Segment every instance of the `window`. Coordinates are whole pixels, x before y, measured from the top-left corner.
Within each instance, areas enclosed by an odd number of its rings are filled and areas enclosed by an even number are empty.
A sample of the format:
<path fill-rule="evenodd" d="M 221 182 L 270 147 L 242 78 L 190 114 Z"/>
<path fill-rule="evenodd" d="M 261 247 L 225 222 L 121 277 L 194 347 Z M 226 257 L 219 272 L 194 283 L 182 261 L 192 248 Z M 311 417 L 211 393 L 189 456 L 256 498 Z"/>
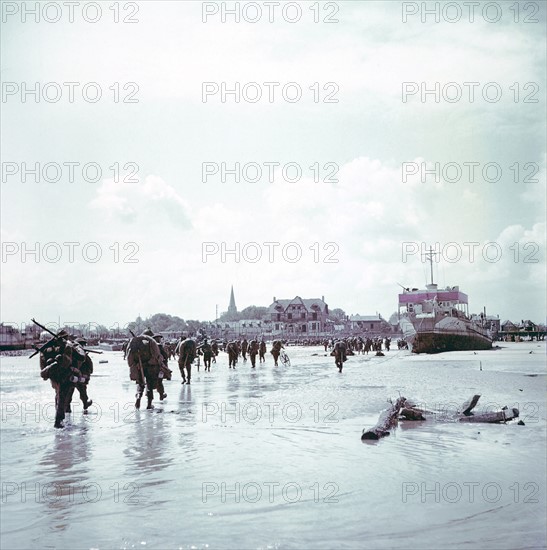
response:
<path fill-rule="evenodd" d="M 312 314 L 312 318 L 313 320 L 317 320 L 317 312 L 313 312 Z"/>
<path fill-rule="evenodd" d="M 292 319 L 292 313 L 288 313 L 287 317 L 289 318 L 287 319 Z"/>
<path fill-rule="evenodd" d="M 275 329 L 276 331 L 279 330 L 279 325 L 277 322 L 275 325 Z"/>
<path fill-rule="evenodd" d="M 303 324 L 302 327 L 302 332 L 306 332 L 306 328 L 307 328 L 305 324 Z"/>
<path fill-rule="evenodd" d="M 372 322 L 370 325 L 370 329 L 373 329 L 374 328 L 374 324 Z"/>
<path fill-rule="evenodd" d="M 306 317 L 305 313 L 301 313 L 301 319 L 305 319 Z"/>

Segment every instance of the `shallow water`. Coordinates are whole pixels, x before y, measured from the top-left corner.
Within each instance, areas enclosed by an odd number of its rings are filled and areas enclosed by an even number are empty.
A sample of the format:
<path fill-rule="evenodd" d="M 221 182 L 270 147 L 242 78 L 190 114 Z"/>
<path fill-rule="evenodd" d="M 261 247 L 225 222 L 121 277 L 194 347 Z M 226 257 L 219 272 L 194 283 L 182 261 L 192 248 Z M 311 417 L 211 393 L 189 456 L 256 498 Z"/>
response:
<path fill-rule="evenodd" d="M 176 361 L 170 361 L 174 380 L 165 383 L 168 398 L 152 411 L 134 411 L 134 386 L 120 352 L 105 353 L 106 365 L 97 362 L 88 392 L 95 403 L 85 417 L 76 396 L 64 430 L 53 429 L 53 389 L 39 378 L 38 358 L 2 357 L 0 374 L 2 407 L 1 438 L 2 489 L 1 548 L 281 548 L 546 548 L 546 387 L 545 342 L 503 343 L 500 350 L 416 356 L 391 350 L 385 357 L 357 356 L 349 358 L 341 375 L 321 348 L 288 348 L 293 366 L 274 369 L 269 353 L 266 364 L 252 371 L 249 363 L 239 363 L 236 372 L 228 370 L 226 354 L 221 353 L 210 374 L 195 370 L 191 386 L 181 386 Z M 390 436 L 378 442 L 360 442 L 361 429 L 375 425 L 379 414 L 399 393 L 437 412 L 424 423 L 401 422 Z M 475 411 L 497 410 L 504 406 L 519 408 L 524 425 L 455 424 L 449 415 L 474 392 L 483 395 Z"/>

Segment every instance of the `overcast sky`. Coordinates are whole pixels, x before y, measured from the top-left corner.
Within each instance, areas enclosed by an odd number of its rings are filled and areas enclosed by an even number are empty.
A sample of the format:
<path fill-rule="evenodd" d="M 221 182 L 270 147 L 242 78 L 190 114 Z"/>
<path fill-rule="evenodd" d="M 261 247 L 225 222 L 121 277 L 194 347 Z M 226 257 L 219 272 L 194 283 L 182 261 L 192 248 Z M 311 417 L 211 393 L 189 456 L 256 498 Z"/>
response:
<path fill-rule="evenodd" d="M 319 297 L 351 314 L 390 314 L 397 309 L 398 284 L 421 288 L 429 272 L 418 248 L 440 243 L 441 261 L 434 264 L 434 278 L 441 286 L 457 285 L 469 295 L 470 311 L 486 310 L 503 318 L 545 321 L 546 108 L 546 41 L 545 2 L 527 3 L 540 9 L 515 12 L 511 2 L 498 2 L 501 20 L 488 23 L 479 7 L 471 24 L 466 9 L 457 23 L 409 14 L 404 24 L 401 13 L 422 3 L 380 2 L 321 2 L 317 13 L 312 2 L 301 2 L 301 21 L 288 23 L 278 7 L 270 24 L 266 7 L 257 23 L 221 21 L 221 2 L 119 2 L 119 18 L 138 19 L 137 23 L 115 23 L 111 2 L 101 2 L 102 14 L 96 24 L 83 20 L 80 2 L 71 24 L 66 10 L 55 24 L 4 11 L 1 36 L 2 276 L 2 322 L 26 322 L 33 316 L 44 321 L 123 323 L 161 311 L 189 319 L 211 320 L 227 308 L 232 283 L 238 308 L 270 304 L 272 298 Z M 77 162 L 73 183 L 66 165 L 58 182 L 21 177 L 22 165 Z M 252 166 L 238 183 L 231 174 L 202 176 L 203 163 L 259 164 L 264 172 L 257 182 Z M 249 85 L 238 104 L 229 94 L 223 104 L 219 93 L 203 97 L 203 81 L 209 88 L 259 82 L 263 98 L 251 104 L 258 88 Z M 60 87 L 61 99 L 49 102 L 20 92 L 39 83 L 53 99 Z M 103 96 L 95 104 L 83 98 L 82 88 L 91 81 L 99 84 Z M 302 99 L 291 103 L 282 96 L 283 86 L 291 81 L 301 86 Z M 103 172 L 96 182 L 84 181 L 81 166 L 96 162 Z M 246 250 L 237 263 L 231 254 L 222 263 L 221 243 Z M 429 90 L 440 84 L 440 102 L 430 93 L 421 101 L 422 81 Z M 421 176 L 422 165 L 431 169 L 439 162 L 442 177 Z M 72 104 L 65 82 L 78 82 Z M 256 251 L 251 242 L 261 244 L 262 260 L 252 264 Z M 294 165 L 283 173 L 286 163 L 297 163 L 303 173 L 297 182 Z M 41 246 L 39 261 L 22 250 Z M 280 163 L 269 182 L 267 163 Z M 473 182 L 468 176 L 469 163 L 478 163 Z M 298 243 L 303 257 L 292 264 L 297 248 L 286 243 Z M 203 20 L 203 6 L 220 12 Z M 86 243 L 100 244 L 102 257 L 92 264 L 97 247 Z M 125 164 L 139 169 L 132 179 Z M 317 182 L 310 166 L 320 166 Z M 204 242 L 213 253 L 203 258 Z M 67 242 L 76 242 L 72 259 Z M 108 167 L 121 165 L 119 177 Z M 285 89 L 291 98 L 298 87 Z M 91 100 L 96 88 L 86 87 Z M 45 175 L 55 180 L 54 168 Z M 267 249 L 267 241 L 281 244 Z"/>

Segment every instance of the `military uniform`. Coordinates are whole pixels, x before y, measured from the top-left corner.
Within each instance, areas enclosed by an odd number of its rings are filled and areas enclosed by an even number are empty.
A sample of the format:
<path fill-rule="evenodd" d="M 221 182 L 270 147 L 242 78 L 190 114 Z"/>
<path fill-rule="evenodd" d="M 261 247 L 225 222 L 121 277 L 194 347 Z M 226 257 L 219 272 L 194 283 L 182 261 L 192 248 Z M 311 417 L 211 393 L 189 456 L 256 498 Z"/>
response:
<path fill-rule="evenodd" d="M 247 361 L 247 357 L 246 356 L 249 344 L 245 337 L 245 339 L 241 342 L 241 353 L 244 361 Z"/>
<path fill-rule="evenodd" d="M 167 397 L 163 384 L 164 379 L 171 380 L 171 371 L 168 367 L 169 353 L 162 342 L 162 335 L 155 335 L 154 338 L 158 345 L 163 360 L 158 375 L 157 387 L 156 388 L 160 396 L 160 402 Z"/>
<path fill-rule="evenodd" d="M 192 364 L 196 356 L 196 342 L 191 338 L 186 338 L 185 340 L 181 341 L 178 347 L 179 351 L 179 367 L 182 378 L 182 383 L 191 384 L 191 372 Z"/>
<path fill-rule="evenodd" d="M 213 357 L 213 351 L 212 346 L 208 342 L 206 338 L 203 343 L 199 347 L 200 352 L 203 356 L 204 360 L 205 371 L 210 373 L 211 361 Z"/>
<path fill-rule="evenodd" d="M 70 341 L 68 333 L 62 329 L 58 334 L 40 354 L 40 361 L 41 377 L 45 380 L 49 380 L 55 391 L 56 413 L 54 427 L 62 429 L 66 411 L 70 404 L 70 400 L 75 387 L 84 376 L 80 369 L 86 362 L 86 354 L 80 344 Z M 85 403 L 90 404 L 85 394 Z"/>
<path fill-rule="evenodd" d="M 256 357 L 259 351 L 259 346 L 258 342 L 254 339 L 249 343 L 249 347 L 248 349 L 251 362 L 252 368 L 255 368 L 256 364 Z"/>
<path fill-rule="evenodd" d="M 211 347 L 213 353 L 212 362 L 216 363 L 216 358 L 218 355 L 219 351 L 219 347 L 217 342 L 215 341 L 217 340 L 213 340 Z"/>
<path fill-rule="evenodd" d="M 86 415 L 88 409 L 92 404 L 92 400 L 88 399 L 87 386 L 90 380 L 90 377 L 93 372 L 93 362 L 90 356 L 85 352 L 85 359 L 78 367 L 81 374 L 77 383 L 69 391 L 68 401 L 67 403 L 66 412 L 71 413 L 71 403 L 74 389 L 78 390 L 83 406 L 83 411 Z M 88 344 L 86 340 L 81 338 L 76 341 L 82 347 Z"/>
<path fill-rule="evenodd" d="M 340 372 L 342 372 L 343 364 L 347 359 L 346 353 L 347 349 L 346 343 L 342 340 L 340 340 L 335 343 L 334 348 L 332 353 L 335 358 L 335 363 Z"/>
<path fill-rule="evenodd" d="M 274 359 L 274 366 L 278 366 L 278 360 L 280 353 L 281 349 L 284 347 L 281 341 L 282 340 L 274 340 L 272 343 L 272 348 L 270 352 L 272 355 Z"/>
<path fill-rule="evenodd" d="M 237 362 L 239 353 L 237 342 L 233 341 L 227 344 L 226 350 L 228 354 L 229 360 L 229 368 L 236 368 L 235 366 Z"/>
<path fill-rule="evenodd" d="M 152 409 L 153 394 L 153 390 L 157 389 L 160 370 L 163 363 L 163 357 L 151 330 L 148 329 L 139 336 L 133 337 L 130 342 L 128 348 L 128 364 L 130 368 L 130 378 L 137 383 L 137 390 L 135 407 L 140 409 L 141 399 L 146 386 L 147 391 L 147 409 Z"/>
<path fill-rule="evenodd" d="M 260 363 L 265 362 L 265 354 L 267 350 L 265 341 L 263 340 L 262 339 L 259 345 L 259 361 Z"/>

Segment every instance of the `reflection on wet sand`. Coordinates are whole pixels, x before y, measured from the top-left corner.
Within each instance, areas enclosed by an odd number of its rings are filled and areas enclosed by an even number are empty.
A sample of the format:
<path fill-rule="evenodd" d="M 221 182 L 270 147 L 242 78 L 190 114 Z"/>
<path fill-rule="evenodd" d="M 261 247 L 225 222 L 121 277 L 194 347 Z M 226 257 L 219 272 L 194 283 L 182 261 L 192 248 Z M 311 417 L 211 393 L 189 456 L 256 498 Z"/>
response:
<path fill-rule="evenodd" d="M 64 531 L 70 525 L 70 518 L 74 510 L 74 503 L 79 499 L 77 495 L 89 489 L 89 499 L 93 498 L 91 492 L 97 489 L 89 484 L 90 472 L 89 464 L 93 456 L 92 450 L 89 439 L 89 427 L 82 417 L 78 423 L 71 425 L 70 429 L 54 432 L 54 437 L 51 448 L 45 452 L 36 469 L 36 475 L 40 481 L 40 493 L 39 502 L 43 504 L 43 511 L 44 515 L 50 516 L 49 521 L 50 528 L 55 531 Z"/>
<path fill-rule="evenodd" d="M 141 479 L 145 476 L 155 477 L 151 484 L 156 484 L 164 482 L 159 480 L 160 472 L 168 467 L 174 460 L 172 456 L 168 456 L 166 452 L 171 444 L 171 435 L 167 426 L 168 422 L 163 413 L 156 410 L 140 410 L 135 413 L 135 420 L 132 424 L 132 428 L 128 433 L 125 447 L 123 451 L 125 468 L 129 477 Z"/>
<path fill-rule="evenodd" d="M 227 398 L 230 400 L 237 400 L 239 396 L 240 380 L 239 373 L 232 373 L 228 376 L 226 385 L 227 391 Z"/>

